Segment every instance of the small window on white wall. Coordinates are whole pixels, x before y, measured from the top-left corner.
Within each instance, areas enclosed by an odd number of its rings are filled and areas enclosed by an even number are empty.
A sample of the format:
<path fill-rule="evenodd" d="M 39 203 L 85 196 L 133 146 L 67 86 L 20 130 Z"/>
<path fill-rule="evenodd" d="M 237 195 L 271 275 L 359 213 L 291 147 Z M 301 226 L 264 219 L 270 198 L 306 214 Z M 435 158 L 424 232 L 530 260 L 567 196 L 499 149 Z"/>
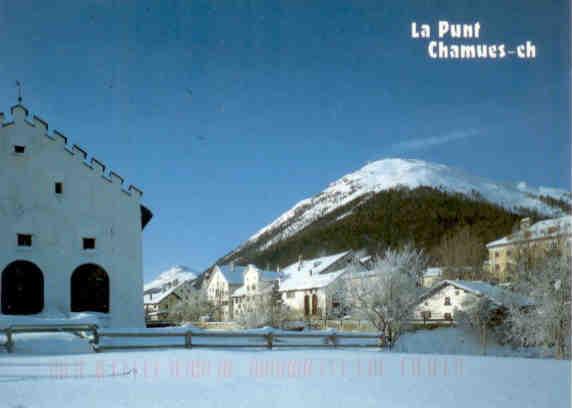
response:
<path fill-rule="evenodd" d="M 17 154 L 24 154 L 26 149 L 26 147 L 22 145 L 14 145 L 13 148 L 14 153 Z"/>
<path fill-rule="evenodd" d="M 32 245 L 32 235 L 30 234 L 17 234 L 17 243 L 19 247 L 31 247 Z"/>
<path fill-rule="evenodd" d="M 95 238 L 83 238 L 83 249 L 86 250 L 94 250 L 95 248 Z"/>
<path fill-rule="evenodd" d="M 63 194 L 63 183 L 61 182 L 56 182 L 54 185 L 54 190 L 55 194 L 59 195 Z"/>

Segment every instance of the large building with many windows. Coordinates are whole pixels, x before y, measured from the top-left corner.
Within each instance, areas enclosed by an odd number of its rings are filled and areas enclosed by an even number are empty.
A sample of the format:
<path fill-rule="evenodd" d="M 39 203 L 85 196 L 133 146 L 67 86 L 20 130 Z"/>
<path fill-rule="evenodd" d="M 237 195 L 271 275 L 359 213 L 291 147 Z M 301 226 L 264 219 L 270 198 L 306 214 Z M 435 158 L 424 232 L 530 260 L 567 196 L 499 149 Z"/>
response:
<path fill-rule="evenodd" d="M 104 164 L 77 145 L 70 145 L 66 137 L 58 131 L 48 132 L 48 123 L 36 116 L 30 115 L 25 107 L 19 104 L 11 108 L 10 119 L 0 114 L 0 293 L 1 303 L 0 320 L 17 320 L 16 315 L 30 315 L 38 318 L 73 317 L 82 312 L 94 313 L 104 325 L 118 327 L 136 327 L 144 325 L 142 267 L 142 230 L 152 217 L 150 210 L 140 204 L 142 192 L 132 185 L 126 186 L 121 176 L 107 169 Z"/>
<path fill-rule="evenodd" d="M 529 256 L 535 258 L 541 258 L 549 251 L 558 249 L 563 250 L 570 251 L 570 242 L 572 238 L 572 215 L 558 218 L 545 220 L 532 224 L 530 218 L 525 218 L 521 220 L 519 229 L 509 235 L 489 243 L 486 246 L 488 250 L 489 256 L 487 263 L 491 276 L 496 280 L 500 282 L 504 282 L 510 280 L 510 275 L 511 267 L 524 252 Z"/>

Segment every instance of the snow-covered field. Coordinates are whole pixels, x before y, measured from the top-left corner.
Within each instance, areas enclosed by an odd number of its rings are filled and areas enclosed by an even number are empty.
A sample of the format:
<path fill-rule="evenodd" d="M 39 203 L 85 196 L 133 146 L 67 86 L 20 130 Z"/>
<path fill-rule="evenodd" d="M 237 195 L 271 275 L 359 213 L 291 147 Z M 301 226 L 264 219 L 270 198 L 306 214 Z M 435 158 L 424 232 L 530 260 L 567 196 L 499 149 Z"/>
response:
<path fill-rule="evenodd" d="M 444 355 L 390 353 L 373 349 L 363 350 L 213 350 L 203 349 L 123 352 L 66 355 L 39 355 L 20 341 L 20 350 L 31 354 L 0 354 L 0 407 L 180 407 L 198 406 L 203 407 L 411 407 L 570 407 L 570 362 L 552 360 Z"/>

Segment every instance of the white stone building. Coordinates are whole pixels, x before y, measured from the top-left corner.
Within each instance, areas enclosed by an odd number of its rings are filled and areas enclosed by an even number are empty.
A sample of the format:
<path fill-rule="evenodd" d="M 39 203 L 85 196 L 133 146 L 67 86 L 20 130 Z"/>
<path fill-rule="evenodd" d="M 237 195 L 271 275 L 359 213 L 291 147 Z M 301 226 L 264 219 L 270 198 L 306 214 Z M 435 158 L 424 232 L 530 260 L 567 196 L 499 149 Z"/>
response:
<path fill-rule="evenodd" d="M 194 286 L 195 280 L 188 280 L 180 282 L 176 280 L 168 283 L 161 287 L 156 287 L 145 291 L 144 296 L 145 317 L 147 322 L 167 321 L 172 310 L 181 303 L 188 302 L 190 298 L 197 290 Z"/>
<path fill-rule="evenodd" d="M 233 320 L 234 316 L 233 312 L 232 295 L 239 287 L 243 285 L 243 277 L 246 267 L 232 264 L 220 266 L 215 265 L 206 284 L 207 299 L 215 306 L 216 310 L 214 320 L 224 321 Z"/>
<path fill-rule="evenodd" d="M 430 321 L 454 321 L 455 312 L 465 310 L 468 301 L 483 296 L 488 298 L 501 309 L 511 304 L 517 304 L 523 307 L 531 305 L 530 301 L 522 296 L 497 286 L 481 281 L 451 280 L 444 280 L 434 286 L 428 291 L 420 297 L 413 311 L 413 320 Z"/>
<path fill-rule="evenodd" d="M 144 322 L 142 291 L 142 230 L 151 218 L 151 212 L 140 204 L 142 193 L 137 187 L 124 185 L 122 177 L 112 171 L 108 171 L 103 163 L 92 156 L 89 161 L 87 151 L 76 145 L 69 145 L 66 136 L 56 131 L 48 132 L 48 124 L 38 117 L 29 115 L 27 109 L 20 104 L 11 108 L 11 119 L 0 116 L 0 271 L 1 320 L 15 320 L 17 315 L 34 315 L 38 317 L 73 317 L 76 312 L 96 312 L 103 324 L 118 327 L 142 327 Z"/>
<path fill-rule="evenodd" d="M 335 284 L 341 276 L 351 268 L 359 267 L 359 262 L 357 262 L 352 251 L 347 251 L 341 253 L 309 260 L 301 260 L 286 267 L 280 272 L 281 278 L 279 284 L 279 289 L 282 294 L 282 298 L 286 306 L 292 310 L 297 311 L 305 318 L 325 319 L 339 307 L 339 300 L 336 295 L 336 288 Z"/>
<path fill-rule="evenodd" d="M 252 311 L 252 308 L 256 307 L 257 303 L 262 297 L 270 295 L 274 287 L 278 287 L 279 281 L 279 272 L 262 270 L 253 265 L 248 265 L 243 272 L 243 285 L 234 291 L 232 295 L 232 300 L 233 314 L 236 319 L 241 313 Z"/>

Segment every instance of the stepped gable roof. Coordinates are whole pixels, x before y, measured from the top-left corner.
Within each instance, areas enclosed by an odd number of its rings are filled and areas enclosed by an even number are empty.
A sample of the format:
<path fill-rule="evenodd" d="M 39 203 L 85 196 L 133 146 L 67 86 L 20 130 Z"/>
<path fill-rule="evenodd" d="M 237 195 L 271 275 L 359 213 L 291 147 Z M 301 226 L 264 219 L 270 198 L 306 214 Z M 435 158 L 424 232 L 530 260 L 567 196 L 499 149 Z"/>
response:
<path fill-rule="evenodd" d="M 22 123 L 38 130 L 43 135 L 53 142 L 62 144 L 62 151 L 77 157 L 84 162 L 86 168 L 101 174 L 103 180 L 109 183 L 117 184 L 120 190 L 128 195 L 140 198 L 143 193 L 140 189 L 131 184 L 126 184 L 123 177 L 114 171 L 107 168 L 105 164 L 92 155 L 88 160 L 88 152 L 83 148 L 76 144 L 70 143 L 67 137 L 57 130 L 48 131 L 49 126 L 48 122 L 36 115 L 31 115 L 28 109 L 20 103 L 9 108 L 12 116 L 12 121 L 4 123 L 5 114 L 0 111 L 0 118 L 1 128 L 8 128 Z M 153 217 L 153 214 L 149 208 L 143 205 L 140 205 L 141 226 L 143 230 Z"/>

